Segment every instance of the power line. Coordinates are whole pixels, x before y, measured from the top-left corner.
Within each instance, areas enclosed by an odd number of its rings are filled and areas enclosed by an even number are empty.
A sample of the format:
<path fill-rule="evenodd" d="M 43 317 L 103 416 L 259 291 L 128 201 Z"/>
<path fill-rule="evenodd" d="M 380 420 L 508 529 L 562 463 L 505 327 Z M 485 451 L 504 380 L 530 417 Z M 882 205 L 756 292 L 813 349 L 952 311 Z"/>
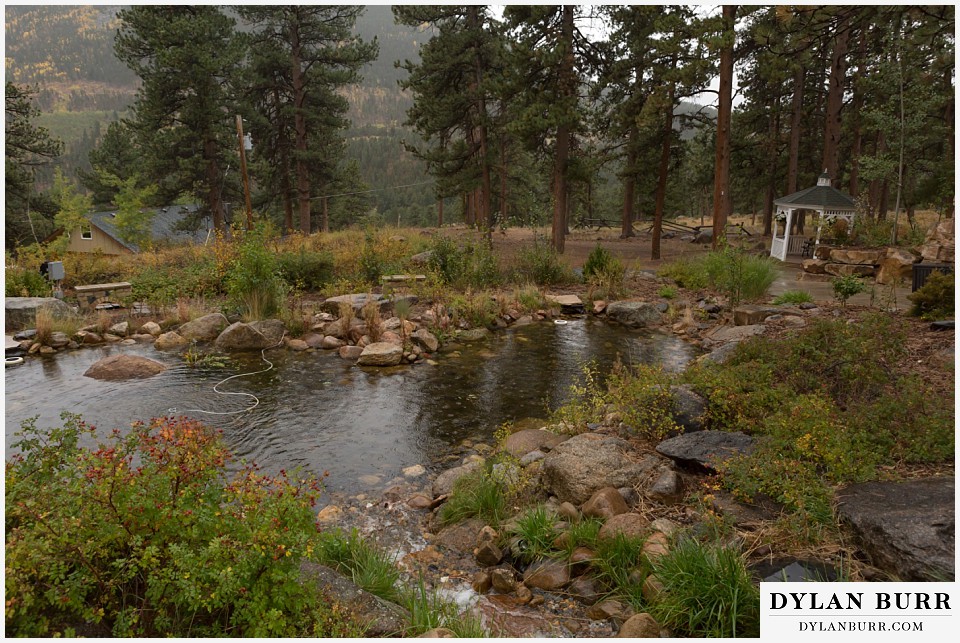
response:
<path fill-rule="evenodd" d="M 342 196 L 363 194 L 393 189 L 397 189 L 434 183 L 434 181 L 430 180 L 421 182 L 387 187 L 353 192 L 334 194 L 313 197 L 309 200 L 314 200 L 332 197 Z"/>

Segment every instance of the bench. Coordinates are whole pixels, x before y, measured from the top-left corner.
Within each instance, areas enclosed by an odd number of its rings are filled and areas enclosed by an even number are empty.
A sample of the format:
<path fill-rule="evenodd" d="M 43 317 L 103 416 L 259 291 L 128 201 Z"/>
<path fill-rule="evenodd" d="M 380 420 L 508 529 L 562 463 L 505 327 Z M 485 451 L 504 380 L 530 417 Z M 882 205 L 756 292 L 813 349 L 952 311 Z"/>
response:
<path fill-rule="evenodd" d="M 117 283 L 95 284 L 76 286 L 74 289 L 81 310 L 91 310 L 95 309 L 106 300 L 115 299 L 132 294 L 132 285 L 128 282 L 115 282 Z"/>

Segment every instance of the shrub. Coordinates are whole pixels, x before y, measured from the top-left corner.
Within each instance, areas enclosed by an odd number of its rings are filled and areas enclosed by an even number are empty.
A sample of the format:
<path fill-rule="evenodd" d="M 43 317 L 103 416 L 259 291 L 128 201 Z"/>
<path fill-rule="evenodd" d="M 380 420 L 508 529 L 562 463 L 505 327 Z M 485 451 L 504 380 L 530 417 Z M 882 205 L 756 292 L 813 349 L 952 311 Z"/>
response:
<path fill-rule="evenodd" d="M 913 304 L 910 314 L 927 320 L 936 319 L 950 319 L 954 318 L 955 295 L 954 291 L 955 283 L 954 274 L 946 275 L 938 271 L 934 271 L 927 278 L 923 286 L 907 297 Z"/>
<path fill-rule="evenodd" d="M 664 556 L 653 562 L 653 572 L 666 588 L 650 608 L 650 613 L 659 623 L 687 636 L 697 638 L 718 638 L 759 637 L 760 592 L 753 583 L 742 558 L 735 549 L 717 544 L 704 545 L 693 539 L 684 539 L 679 542 Z"/>
<path fill-rule="evenodd" d="M 278 269 L 281 276 L 289 286 L 310 291 L 317 291 L 332 280 L 334 267 L 332 256 L 326 253 L 314 252 L 308 252 L 302 246 L 298 252 L 285 252 L 278 255 Z"/>
<path fill-rule="evenodd" d="M 428 266 L 439 275 L 443 283 L 460 287 L 485 288 L 498 285 L 502 279 L 496 260 L 490 249 L 484 244 L 465 243 L 462 247 L 453 240 L 442 236 L 437 238 L 432 248 Z"/>
<path fill-rule="evenodd" d="M 486 327 L 491 324 L 498 311 L 498 307 L 495 300 L 486 292 L 473 293 L 469 289 L 466 293 L 451 295 L 449 302 L 449 310 L 455 325 L 461 320 L 465 320 L 473 327 Z"/>
<path fill-rule="evenodd" d="M 695 290 L 705 288 L 709 285 L 708 279 L 701 262 L 683 258 L 681 258 L 664 265 L 658 270 L 658 275 L 667 278 L 674 280 L 678 286 L 682 288 Z"/>
<path fill-rule="evenodd" d="M 658 295 L 666 299 L 673 299 L 678 295 L 676 288 L 669 286 L 663 286 L 658 291 Z"/>
<path fill-rule="evenodd" d="M 866 287 L 862 279 L 853 275 L 835 277 L 831 282 L 835 297 L 842 307 L 846 307 L 846 303 L 849 298 L 866 290 Z"/>
<path fill-rule="evenodd" d="M 535 237 L 533 245 L 521 248 L 516 255 L 515 275 L 524 279 L 532 280 L 536 285 L 543 286 L 566 283 L 572 280 L 570 271 L 559 261 L 559 256 L 551 245 Z"/>
<path fill-rule="evenodd" d="M 778 274 L 776 266 L 769 257 L 752 255 L 740 248 L 725 246 L 722 250 L 710 252 L 700 259 L 708 282 L 711 286 L 723 292 L 728 296 L 731 306 L 735 306 L 742 301 L 750 301 L 762 298 Z"/>
<path fill-rule="evenodd" d="M 47 297 L 51 295 L 52 289 L 51 283 L 37 271 L 23 268 L 15 268 L 7 267 L 5 270 L 4 281 L 5 297 Z"/>
<path fill-rule="evenodd" d="M 560 406 L 550 412 L 550 421 L 559 426 L 564 432 L 576 434 L 585 430 L 588 423 L 596 422 L 602 419 L 607 403 L 607 393 L 605 389 L 597 365 L 592 363 L 581 366 L 581 374 L 574 383 L 570 385 L 566 401 Z"/>
<path fill-rule="evenodd" d="M 320 490 L 316 480 L 281 473 L 273 478 L 246 466 L 225 483 L 224 468 L 230 457 L 217 433 L 186 418 L 166 418 L 135 424 L 126 436 L 115 430 L 105 443 L 78 415 L 63 414 L 63 425 L 48 432 L 38 431 L 33 420 L 24 423 L 6 470 L 6 625 L 8 634 L 23 636 L 77 635 L 71 626 L 85 624 L 116 636 L 299 636 L 316 633 L 311 615 L 325 610 L 323 619 L 335 618 L 314 592 L 305 591 L 298 582 L 298 559 L 310 552 L 315 533 L 312 506 Z M 81 441 L 96 443 L 92 448 L 80 447 Z"/>
<path fill-rule="evenodd" d="M 624 366 L 619 362 L 614 365 L 613 370 L 606 384 L 608 392 L 607 399 L 615 405 L 624 422 L 639 435 L 659 440 L 664 438 L 668 433 L 682 430 L 673 420 L 673 413 L 675 405 L 671 391 L 672 378 L 659 367 L 640 364 L 630 368 Z"/>
<path fill-rule="evenodd" d="M 813 302 L 813 297 L 808 293 L 804 291 L 786 291 L 773 300 L 773 304 L 778 305 L 791 304 L 793 305 Z"/>
<path fill-rule="evenodd" d="M 232 303 L 249 319 L 258 320 L 271 317 L 279 311 L 286 294 L 286 285 L 279 273 L 277 256 L 267 245 L 270 235 L 268 230 L 260 224 L 252 231 L 244 233 L 238 249 L 238 255 L 227 274 L 227 291 Z"/>
<path fill-rule="evenodd" d="M 583 274 L 585 278 L 589 278 L 595 275 L 608 271 L 613 263 L 618 261 L 610 251 L 598 244 L 590 253 L 583 267 Z"/>

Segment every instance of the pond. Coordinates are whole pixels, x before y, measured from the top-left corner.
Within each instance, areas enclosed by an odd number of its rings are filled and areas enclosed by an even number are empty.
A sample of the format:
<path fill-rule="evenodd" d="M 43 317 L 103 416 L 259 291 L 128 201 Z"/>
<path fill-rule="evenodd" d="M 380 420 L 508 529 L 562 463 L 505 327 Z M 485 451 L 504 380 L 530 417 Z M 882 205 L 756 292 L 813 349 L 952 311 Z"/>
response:
<path fill-rule="evenodd" d="M 605 374 L 615 362 L 661 364 L 668 370 L 681 370 L 696 352 L 694 348 L 673 335 L 614 326 L 584 317 L 562 324 L 540 323 L 496 333 L 491 340 L 462 346 L 459 350 L 437 355 L 437 365 L 421 364 L 379 370 L 362 368 L 339 358 L 334 351 L 299 353 L 285 350 L 267 351 L 273 369 L 224 382 L 221 391 L 253 393 L 260 401 L 252 411 L 229 415 L 205 414 L 243 410 L 253 403 L 252 397 L 216 394 L 212 387 L 228 376 L 267 369 L 259 353 L 233 355 L 227 368 L 198 368 L 187 365 L 177 354 L 160 352 L 147 345 L 125 346 L 111 345 L 62 353 L 53 358 L 30 358 L 22 365 L 5 369 L 7 455 L 22 420 L 39 414 L 38 426 L 47 427 L 57 424 L 61 410 L 77 413 L 104 431 L 129 426 L 130 422 L 168 415 L 187 415 L 221 429 L 233 453 L 270 471 L 300 466 L 319 475 L 328 470 L 327 488 L 348 493 L 378 488 L 412 464 L 428 466 L 464 439 L 492 443 L 495 430 L 504 422 L 544 417 L 564 400 L 587 362 L 594 361 Z M 149 379 L 104 383 L 81 375 L 97 360 L 121 351 L 163 361 L 169 370 Z"/>

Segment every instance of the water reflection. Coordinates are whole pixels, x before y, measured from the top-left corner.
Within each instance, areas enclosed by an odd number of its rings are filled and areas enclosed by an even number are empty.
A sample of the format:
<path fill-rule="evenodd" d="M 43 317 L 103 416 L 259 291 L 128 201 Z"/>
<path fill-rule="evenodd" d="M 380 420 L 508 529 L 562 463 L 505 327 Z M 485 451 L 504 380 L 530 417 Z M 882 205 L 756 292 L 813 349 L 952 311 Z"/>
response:
<path fill-rule="evenodd" d="M 393 369 L 361 369 L 329 352 L 305 353 L 269 352 L 274 370 L 230 381 L 222 386 L 223 391 L 254 393 L 260 401 L 254 410 L 236 415 L 207 415 L 196 410 L 223 412 L 248 408 L 250 397 L 217 395 L 211 388 L 228 375 L 263 369 L 259 354 L 234 356 L 228 369 L 200 369 L 187 366 L 175 355 L 161 353 L 148 346 L 113 346 L 69 352 L 52 359 L 34 359 L 6 372 L 6 434 L 8 446 L 22 419 L 39 414 L 41 427 L 54 424 L 62 410 L 77 412 L 104 429 L 127 426 L 132 420 L 184 413 L 222 429 L 230 447 L 239 457 L 256 461 L 269 471 L 299 465 L 318 474 L 329 470 L 328 487 L 349 492 L 363 487 L 359 477 L 375 475 L 390 480 L 403 466 L 429 462 L 449 446 L 465 438 L 489 440 L 500 423 L 530 417 L 541 417 L 564 400 L 586 361 L 593 361 L 606 373 L 617 358 L 628 363 L 658 363 L 676 371 L 693 356 L 693 349 L 673 336 L 628 330 L 581 318 L 564 325 L 536 324 L 499 333 L 490 341 L 462 348 L 460 357 L 438 356 L 438 366 L 424 364 Z M 165 362 L 170 370 L 147 380 L 111 383 L 82 378 L 82 373 L 96 360 L 119 351 L 143 355 Z"/>

